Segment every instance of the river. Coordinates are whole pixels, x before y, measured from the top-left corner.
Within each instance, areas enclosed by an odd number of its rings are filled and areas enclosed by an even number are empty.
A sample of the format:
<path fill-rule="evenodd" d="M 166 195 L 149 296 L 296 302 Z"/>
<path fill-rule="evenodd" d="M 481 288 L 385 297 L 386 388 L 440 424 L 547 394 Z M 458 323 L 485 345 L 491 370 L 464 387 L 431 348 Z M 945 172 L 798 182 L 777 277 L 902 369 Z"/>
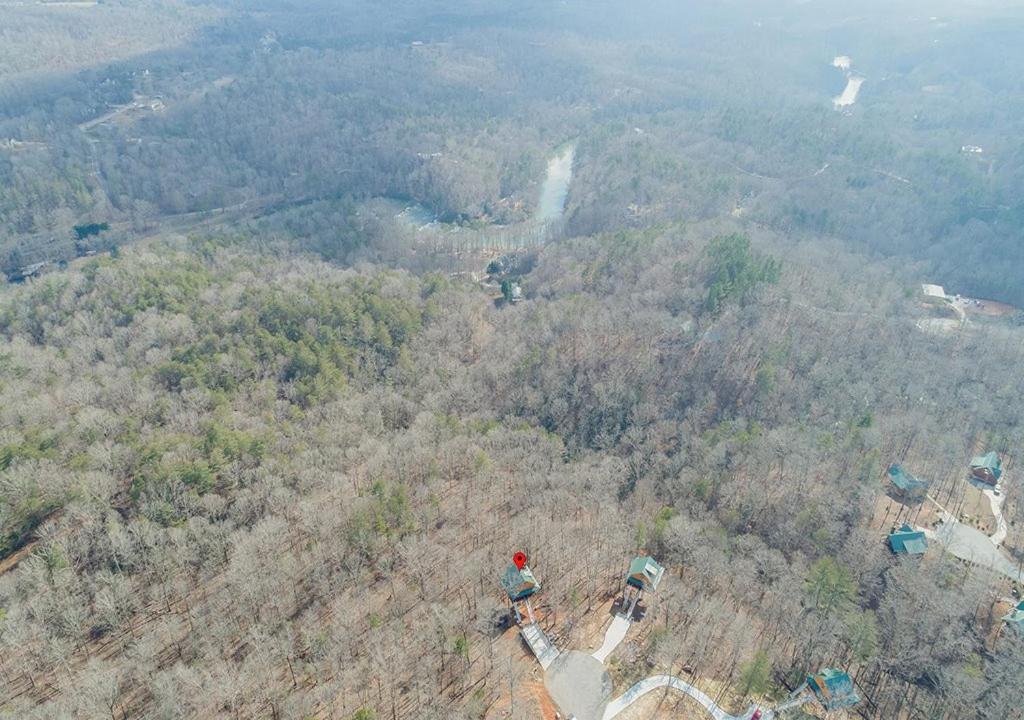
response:
<path fill-rule="evenodd" d="M 866 78 L 851 75 L 842 94 L 832 101 L 837 109 L 853 105 L 856 101 L 862 85 Z"/>
<path fill-rule="evenodd" d="M 576 146 L 571 143 L 558 148 L 548 162 L 546 175 L 542 185 L 537 207 L 533 215 L 529 220 L 509 225 L 490 225 L 470 229 L 466 227 L 440 222 L 436 213 L 423 205 L 384 198 L 373 201 L 378 206 L 391 207 L 391 213 L 396 220 L 420 233 L 429 230 L 433 236 L 458 236 L 460 245 L 470 244 L 480 247 L 495 247 L 508 250 L 542 244 L 555 232 L 556 224 L 564 215 L 573 174 Z"/>
<path fill-rule="evenodd" d="M 569 144 L 560 149 L 556 155 L 548 161 L 547 174 L 542 187 L 540 198 L 535 216 L 536 220 L 545 223 L 554 221 L 561 218 L 565 210 L 569 189 L 573 175 L 573 166 L 575 155 L 575 145 Z"/>
<path fill-rule="evenodd" d="M 844 72 L 847 78 L 847 84 L 842 94 L 832 100 L 836 109 L 852 106 L 856 101 L 862 85 L 865 81 L 865 78 L 855 74 L 851 71 L 852 65 L 852 59 L 848 56 L 836 56 L 832 62 L 832 66 Z"/>

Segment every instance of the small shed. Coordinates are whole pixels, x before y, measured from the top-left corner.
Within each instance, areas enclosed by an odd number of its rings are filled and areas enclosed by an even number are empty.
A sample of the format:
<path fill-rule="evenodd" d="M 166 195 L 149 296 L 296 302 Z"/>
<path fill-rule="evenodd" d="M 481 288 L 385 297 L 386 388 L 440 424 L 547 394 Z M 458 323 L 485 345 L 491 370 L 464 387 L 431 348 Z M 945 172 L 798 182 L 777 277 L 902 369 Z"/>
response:
<path fill-rule="evenodd" d="M 827 711 L 850 707 L 860 702 L 860 698 L 849 675 L 837 669 L 827 668 L 817 674 L 808 676 L 807 683 L 819 701 Z"/>
<path fill-rule="evenodd" d="M 998 454 L 993 451 L 981 456 L 974 457 L 971 461 L 970 466 L 971 477 L 986 484 L 994 486 L 998 483 L 1002 473 L 1001 466 L 1001 460 Z"/>
<path fill-rule="evenodd" d="M 501 584 L 512 602 L 516 602 L 526 599 L 539 591 L 541 587 L 529 567 L 525 566 L 521 569 L 517 568 L 515 564 L 509 564 L 502 578 Z"/>
<path fill-rule="evenodd" d="M 1021 601 L 1010 613 L 1001 619 L 1018 632 L 1024 634 L 1024 601 Z"/>
<path fill-rule="evenodd" d="M 890 547 L 895 554 L 919 555 L 924 554 L 927 548 L 927 539 L 923 531 L 915 531 L 909 524 L 905 524 L 897 530 L 893 530 L 888 539 Z"/>
<path fill-rule="evenodd" d="M 900 464 L 894 464 L 889 467 L 888 472 L 889 478 L 897 493 L 901 497 L 910 500 L 923 500 L 927 494 L 930 486 L 930 482 L 918 478 L 908 472 Z"/>
<path fill-rule="evenodd" d="M 636 557 L 630 564 L 625 584 L 644 591 L 654 591 L 663 576 L 664 568 L 651 557 Z"/>
<path fill-rule="evenodd" d="M 948 297 L 943 287 L 935 284 L 922 284 L 922 293 L 926 301 L 937 302 L 941 302 L 946 301 Z"/>

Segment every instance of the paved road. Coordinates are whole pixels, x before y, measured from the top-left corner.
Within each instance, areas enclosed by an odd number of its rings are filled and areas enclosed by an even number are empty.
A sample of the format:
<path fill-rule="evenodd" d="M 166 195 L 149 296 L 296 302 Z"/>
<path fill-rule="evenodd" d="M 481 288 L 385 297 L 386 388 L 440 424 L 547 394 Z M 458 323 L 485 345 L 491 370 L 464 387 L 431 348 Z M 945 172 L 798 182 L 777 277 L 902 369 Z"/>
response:
<path fill-rule="evenodd" d="M 984 489 L 983 494 L 989 498 L 992 512 L 997 524 L 996 532 L 989 538 L 995 547 L 999 547 L 1006 538 L 1008 531 L 1007 523 L 1002 513 L 1002 507 L 1005 497 L 999 485 L 995 490 L 999 490 L 998 496 L 993 489 Z"/>
<path fill-rule="evenodd" d="M 752 706 L 744 714 L 737 716 L 731 715 L 716 703 L 706 694 L 694 686 L 676 677 L 664 675 L 659 675 L 648 678 L 637 683 L 624 694 L 610 703 L 605 709 L 602 720 L 611 720 L 633 703 L 651 691 L 668 686 L 689 696 L 703 706 L 714 720 L 749 720 L 758 706 Z M 762 708 L 762 720 L 769 720 L 774 719 L 774 713 L 767 709 Z"/>
<path fill-rule="evenodd" d="M 929 495 L 928 499 L 940 510 L 940 516 L 943 522 L 938 529 L 918 528 L 923 531 L 929 539 L 940 543 L 946 551 L 961 559 L 990 569 L 1018 582 L 1024 582 L 1024 574 L 1016 563 L 1010 560 L 999 548 L 1006 535 L 1006 522 L 1001 511 L 1004 494 L 997 496 L 989 489 L 983 491 L 989 498 L 997 524 L 997 529 L 994 535 L 990 537 L 978 530 L 958 521 L 955 516 Z"/>
<path fill-rule="evenodd" d="M 607 658 L 622 641 L 627 633 L 630 626 L 629 620 L 619 615 L 616 615 L 606 633 L 603 644 L 592 656 L 603 664 Z"/>
<path fill-rule="evenodd" d="M 612 682 L 603 665 L 592 656 L 581 652 L 569 651 L 561 654 L 545 673 L 544 682 L 550 694 L 565 715 L 569 717 L 575 716 L 578 720 L 601 720 L 604 709 L 612 695 Z"/>
<path fill-rule="evenodd" d="M 637 683 L 617 699 L 610 701 L 612 688 L 610 678 L 603 666 L 605 661 L 625 637 L 631 624 L 626 617 L 617 614 L 607 630 L 601 646 L 592 656 L 573 651 L 561 653 L 549 665 L 541 663 L 545 670 L 545 684 L 562 711 L 579 720 L 611 720 L 637 700 L 656 689 L 670 687 L 687 695 L 701 705 L 714 720 L 749 720 L 758 706 L 751 706 L 743 715 L 733 716 L 721 707 L 705 693 L 694 686 L 676 677 L 664 675 L 653 676 Z M 761 708 L 763 720 L 774 720 L 775 713 L 767 708 Z"/>
<path fill-rule="evenodd" d="M 961 559 L 991 569 L 1019 582 L 1024 582 L 1024 573 L 996 547 L 988 536 L 976 529 L 951 519 L 947 519 L 937 530 L 923 529 L 928 537 L 939 542 L 948 552 Z"/>

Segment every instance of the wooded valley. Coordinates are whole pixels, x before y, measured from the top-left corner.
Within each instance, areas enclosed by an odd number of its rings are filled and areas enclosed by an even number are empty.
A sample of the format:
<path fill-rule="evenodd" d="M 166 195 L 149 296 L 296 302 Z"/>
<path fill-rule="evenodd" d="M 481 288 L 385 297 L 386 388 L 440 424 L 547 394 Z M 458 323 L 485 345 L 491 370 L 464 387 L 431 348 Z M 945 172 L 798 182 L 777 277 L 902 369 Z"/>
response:
<path fill-rule="evenodd" d="M 666 574 L 605 669 L 617 695 L 654 674 L 684 678 L 733 712 L 778 706 L 822 667 L 849 673 L 862 702 L 830 713 L 811 702 L 773 717 L 1021 720 L 1024 688 L 1024 632 L 1012 623 L 1024 568 L 1024 493 L 1016 469 L 1024 434 L 1024 283 L 1021 46 L 1024 13 L 1008 4 L 909 3 L 617 2 L 288 2 L 284 1 L 0 3 L 0 323 L 0 718 L 553 719 L 556 708 L 540 668 L 518 636 L 499 578 L 520 549 L 543 586 L 533 601 L 539 625 L 559 648 L 597 648 L 633 556 L 658 558 Z M 653 693 L 617 716 L 621 720 L 708 717 L 684 694 Z M 569 147 L 568 201 L 559 220 L 538 219 L 545 167 Z M 1010 569 L 996 571 L 943 538 L 955 526 L 971 529 Z M 866 82 L 854 105 L 834 106 L 847 78 L 832 60 L 846 54 Z M 927 553 L 894 553 L 889 534 L 905 523 L 928 535 Z M 991 488 L 970 478 L 973 457 L 992 451 L 1003 464 Z M 911 498 L 892 485 L 894 463 L 930 483 L 926 497 Z"/>

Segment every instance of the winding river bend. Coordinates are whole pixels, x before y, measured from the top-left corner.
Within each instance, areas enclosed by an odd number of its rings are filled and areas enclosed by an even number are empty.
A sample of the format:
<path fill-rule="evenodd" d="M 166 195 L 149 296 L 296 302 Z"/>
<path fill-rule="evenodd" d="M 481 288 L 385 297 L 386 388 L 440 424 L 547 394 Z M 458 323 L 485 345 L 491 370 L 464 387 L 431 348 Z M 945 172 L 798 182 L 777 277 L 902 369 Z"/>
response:
<path fill-rule="evenodd" d="M 848 56 L 836 56 L 832 62 L 832 66 L 844 72 L 847 78 L 847 84 L 842 93 L 833 99 L 833 104 L 836 109 L 842 109 L 853 105 L 856 101 L 862 86 L 865 81 L 865 78 L 852 72 L 852 59 Z"/>
<path fill-rule="evenodd" d="M 569 144 L 561 149 L 548 163 L 547 174 L 541 190 L 541 194 L 534 220 L 544 223 L 560 220 L 564 215 L 569 189 L 573 175 L 573 165 L 575 157 L 575 145 Z"/>
<path fill-rule="evenodd" d="M 549 161 L 535 212 L 530 219 L 510 225 L 488 225 L 481 227 L 463 226 L 439 222 L 433 212 L 420 205 L 400 204 L 393 217 L 404 227 L 412 229 L 417 243 L 429 246 L 435 251 L 459 254 L 474 251 L 498 251 L 505 252 L 540 246 L 558 236 L 561 231 L 573 174 L 576 151 L 575 144 L 569 143 L 558 148 Z"/>

